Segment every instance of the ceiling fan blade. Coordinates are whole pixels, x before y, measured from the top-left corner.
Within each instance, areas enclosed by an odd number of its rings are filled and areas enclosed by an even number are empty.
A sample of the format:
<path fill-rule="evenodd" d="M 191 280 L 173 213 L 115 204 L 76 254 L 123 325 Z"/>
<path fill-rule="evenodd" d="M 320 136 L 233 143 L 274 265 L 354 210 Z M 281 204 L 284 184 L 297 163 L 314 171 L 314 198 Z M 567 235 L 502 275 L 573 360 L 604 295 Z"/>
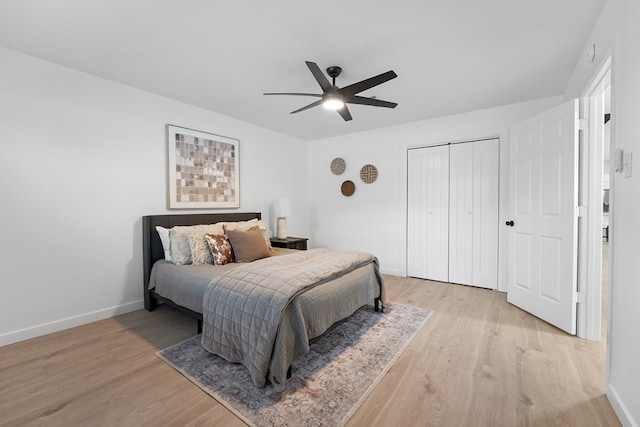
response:
<path fill-rule="evenodd" d="M 290 114 L 293 114 L 306 110 L 322 104 L 322 99 L 319 100 L 314 102 L 308 105 L 297 110 L 291 112 Z"/>
<path fill-rule="evenodd" d="M 331 89 L 332 85 L 321 70 L 315 62 L 305 61 L 306 64 L 315 78 L 318 83 L 324 92 Z"/>
<path fill-rule="evenodd" d="M 337 110 L 336 111 L 341 115 L 344 120 L 344 121 L 348 121 L 352 120 L 352 117 L 346 105 L 345 106 Z"/>
<path fill-rule="evenodd" d="M 351 96 L 368 89 L 386 82 L 397 77 L 397 74 L 393 71 L 389 71 L 387 72 L 344 87 L 338 90 L 343 96 L 347 97 Z"/>
<path fill-rule="evenodd" d="M 263 95 L 285 95 L 304 96 L 321 97 L 323 96 L 322 94 L 302 93 L 263 93 Z"/>
<path fill-rule="evenodd" d="M 371 98 L 353 95 L 345 98 L 345 102 L 347 103 L 365 105 L 390 108 L 394 108 L 398 105 L 397 103 Z"/>

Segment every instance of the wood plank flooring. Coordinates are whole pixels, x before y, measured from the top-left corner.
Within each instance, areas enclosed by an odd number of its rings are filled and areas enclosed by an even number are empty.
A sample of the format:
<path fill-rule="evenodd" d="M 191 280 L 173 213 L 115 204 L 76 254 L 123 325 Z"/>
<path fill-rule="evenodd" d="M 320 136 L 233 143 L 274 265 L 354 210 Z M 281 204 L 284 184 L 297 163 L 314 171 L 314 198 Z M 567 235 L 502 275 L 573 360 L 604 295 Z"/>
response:
<path fill-rule="evenodd" d="M 507 303 L 505 294 L 482 289 L 416 279 L 385 276 L 388 299 L 434 310 L 433 317 L 349 422 L 348 426 L 613 426 L 620 425 L 604 393 L 604 364 L 605 342 L 588 341 L 573 337 Z M 8 346 L 0 348 L 0 426 L 46 426 L 241 426 L 245 424 L 229 411 L 155 356 L 156 351 L 195 335 L 196 323 L 177 311 L 162 306 L 153 312 L 139 311 Z"/>

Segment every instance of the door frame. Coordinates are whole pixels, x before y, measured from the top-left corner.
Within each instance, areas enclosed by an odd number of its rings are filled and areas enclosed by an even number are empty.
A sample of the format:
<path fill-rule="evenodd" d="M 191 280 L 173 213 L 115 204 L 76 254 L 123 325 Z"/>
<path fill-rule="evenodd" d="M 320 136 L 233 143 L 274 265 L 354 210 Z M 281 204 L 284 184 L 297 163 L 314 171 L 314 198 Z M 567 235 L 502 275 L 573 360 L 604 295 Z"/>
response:
<path fill-rule="evenodd" d="M 609 56 L 604 62 L 584 91 L 581 100 L 581 116 L 587 120 L 587 125 L 583 132 L 583 142 L 580 148 L 580 171 L 579 204 L 586 207 L 586 214 L 580 218 L 578 229 L 578 290 L 584 297 L 584 303 L 577 306 L 577 336 L 591 340 L 601 340 L 602 310 L 602 216 L 603 163 L 603 142 L 604 89 L 611 84 L 611 60 Z"/>

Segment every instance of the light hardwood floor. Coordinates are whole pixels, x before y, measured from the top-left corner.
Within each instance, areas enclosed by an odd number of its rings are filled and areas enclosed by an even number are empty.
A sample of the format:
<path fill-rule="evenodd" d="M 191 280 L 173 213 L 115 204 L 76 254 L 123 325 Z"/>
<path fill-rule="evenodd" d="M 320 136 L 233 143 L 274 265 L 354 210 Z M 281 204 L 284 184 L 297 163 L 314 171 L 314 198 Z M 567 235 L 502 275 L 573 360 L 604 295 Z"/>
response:
<path fill-rule="evenodd" d="M 505 293 L 423 280 L 385 276 L 389 300 L 424 307 L 435 311 L 429 322 L 349 422 L 348 426 L 613 426 L 620 425 L 604 393 L 604 341 L 594 342 L 572 337 L 507 303 Z M 139 311 L 31 340 L 0 348 L 0 425 L 92 426 L 189 425 L 241 426 L 245 425 L 229 411 L 155 356 L 155 352 L 195 334 L 195 322 L 174 310 L 162 306 L 154 312 Z"/>

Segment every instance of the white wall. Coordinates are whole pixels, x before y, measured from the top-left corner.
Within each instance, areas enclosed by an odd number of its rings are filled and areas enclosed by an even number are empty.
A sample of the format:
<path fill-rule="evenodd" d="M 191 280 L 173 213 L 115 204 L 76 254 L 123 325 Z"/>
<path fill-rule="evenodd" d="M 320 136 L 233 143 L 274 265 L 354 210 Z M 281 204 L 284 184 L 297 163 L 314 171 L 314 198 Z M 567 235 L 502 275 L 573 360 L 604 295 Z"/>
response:
<path fill-rule="evenodd" d="M 639 169 L 635 166 L 632 178 L 625 178 L 621 173 L 610 172 L 610 212 L 608 325 L 607 338 L 607 396 L 624 426 L 640 426 L 640 311 L 638 307 L 640 300 L 640 268 L 637 263 L 640 258 L 640 178 Z M 564 94 L 569 97 L 581 95 L 607 56 L 612 56 L 611 115 L 611 149 L 621 148 L 626 152 L 634 152 L 636 166 L 640 158 L 640 121 L 637 116 L 640 109 L 640 26 L 640 3 L 636 0 L 610 0 L 606 5 L 586 45 L 596 43 L 599 54 L 594 62 L 579 61 Z"/>
<path fill-rule="evenodd" d="M 525 119 L 560 103 L 561 97 L 552 97 L 534 101 L 411 123 L 377 130 L 312 142 L 309 151 L 310 182 L 309 199 L 311 216 L 310 223 L 311 245 L 343 249 L 364 250 L 378 255 L 383 273 L 402 276 L 406 275 L 406 152 L 409 147 L 425 146 L 449 142 L 499 136 L 501 147 L 501 225 L 506 220 L 507 210 L 506 204 L 508 145 L 508 125 Z M 380 172 L 376 182 L 367 185 L 359 179 L 359 168 L 368 163 L 375 165 Z M 342 157 L 348 165 L 343 175 L 334 175 L 330 170 L 330 163 L 334 157 Z M 343 180 L 352 180 L 356 185 L 355 195 L 344 197 L 339 190 Z M 506 262 L 501 262 L 501 276 L 499 289 L 506 290 Z M 500 253 L 503 260 L 506 255 L 506 232 L 500 236 Z"/>
<path fill-rule="evenodd" d="M 142 252 L 141 219 L 143 215 L 168 213 L 166 198 L 166 148 L 165 125 L 168 123 L 240 139 L 240 165 L 241 211 L 261 211 L 269 223 L 269 207 L 274 198 L 288 196 L 292 201 L 291 235 L 308 235 L 306 142 L 210 112 L 0 48 L 0 128 L 2 132 L 0 162 L 0 225 L 0 346 L 142 307 Z M 279 152 L 285 152 L 297 161 L 287 163 L 286 173 L 278 173 Z M 186 213 L 182 209 L 170 213 Z"/>

